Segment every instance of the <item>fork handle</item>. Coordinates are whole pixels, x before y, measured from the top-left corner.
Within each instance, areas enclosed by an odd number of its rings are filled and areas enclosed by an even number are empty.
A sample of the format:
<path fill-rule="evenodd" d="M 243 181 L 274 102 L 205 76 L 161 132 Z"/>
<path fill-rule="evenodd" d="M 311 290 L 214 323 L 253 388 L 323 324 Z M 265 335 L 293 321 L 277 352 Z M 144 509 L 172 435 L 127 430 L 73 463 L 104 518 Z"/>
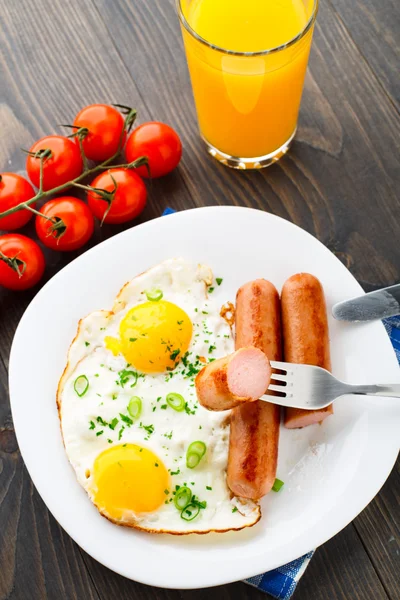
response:
<path fill-rule="evenodd" d="M 365 385 L 349 386 L 349 390 L 348 393 L 359 395 L 384 396 L 387 397 L 396 397 L 400 398 L 400 384 L 388 384 L 386 385 Z"/>

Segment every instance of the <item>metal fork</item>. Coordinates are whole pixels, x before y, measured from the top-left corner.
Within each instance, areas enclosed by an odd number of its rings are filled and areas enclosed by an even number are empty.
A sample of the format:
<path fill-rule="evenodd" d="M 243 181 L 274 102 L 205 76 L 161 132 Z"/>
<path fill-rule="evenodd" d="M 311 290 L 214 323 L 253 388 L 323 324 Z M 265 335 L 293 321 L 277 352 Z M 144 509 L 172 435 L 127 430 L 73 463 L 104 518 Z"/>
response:
<path fill-rule="evenodd" d="M 323 368 L 307 365 L 271 361 L 271 367 L 285 373 L 272 373 L 271 379 L 281 383 L 271 383 L 268 387 L 268 391 L 279 392 L 282 396 L 272 395 L 263 395 L 261 399 L 282 406 L 312 410 L 324 408 L 341 396 L 348 394 L 395 397 L 400 397 L 400 384 L 374 385 L 351 385 L 338 380 L 329 372 Z"/>

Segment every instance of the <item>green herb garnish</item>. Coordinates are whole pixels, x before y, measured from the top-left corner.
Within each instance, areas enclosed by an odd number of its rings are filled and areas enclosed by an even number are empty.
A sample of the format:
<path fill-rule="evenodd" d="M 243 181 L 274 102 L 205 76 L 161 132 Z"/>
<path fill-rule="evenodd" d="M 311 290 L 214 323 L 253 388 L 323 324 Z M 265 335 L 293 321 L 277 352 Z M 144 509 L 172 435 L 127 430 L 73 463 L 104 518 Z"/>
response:
<path fill-rule="evenodd" d="M 122 421 L 128 425 L 129 428 L 133 423 L 133 420 L 129 417 L 128 416 L 121 413 L 119 413 Z"/>
<path fill-rule="evenodd" d="M 113 418 L 111 422 L 108 425 L 111 430 L 114 430 L 119 421 L 117 417 Z"/>
<path fill-rule="evenodd" d="M 206 444 L 201 441 L 195 441 L 190 444 L 187 450 L 186 457 L 186 466 L 192 469 L 196 467 L 200 462 L 200 461 L 206 452 Z"/>
<path fill-rule="evenodd" d="M 180 510 L 184 509 L 190 502 L 192 498 L 192 492 L 188 487 L 184 486 L 182 486 L 176 491 L 174 499 L 174 504 L 177 509 Z"/>
<path fill-rule="evenodd" d="M 137 372 L 131 370 L 123 369 L 118 373 L 119 379 L 119 384 L 123 387 L 131 380 L 129 379 L 133 378 L 133 383 L 131 383 L 130 387 L 134 387 L 135 386 L 137 382 L 138 376 Z"/>
<path fill-rule="evenodd" d="M 133 419 L 135 420 L 140 417 L 142 410 L 142 402 L 141 398 L 137 396 L 133 396 L 130 400 L 130 401 L 127 408 L 128 412 L 132 418 Z"/>
<path fill-rule="evenodd" d="M 167 394 L 166 399 L 167 404 L 176 411 L 178 412 L 182 412 L 184 410 L 185 406 L 185 400 L 182 395 L 176 393 L 170 392 L 172 393 Z"/>
<path fill-rule="evenodd" d="M 274 483 L 272 487 L 272 491 L 277 492 L 279 492 L 284 485 L 284 482 L 281 480 L 277 478 L 276 478 Z"/>
<path fill-rule="evenodd" d="M 86 375 L 80 375 L 75 379 L 74 384 L 74 389 L 78 396 L 81 397 L 85 395 L 89 387 L 89 383 L 88 379 Z"/>
<path fill-rule="evenodd" d="M 153 301 L 155 302 L 161 300 L 163 296 L 163 292 L 159 289 L 153 288 L 153 289 L 145 291 L 146 296 L 148 301 Z"/>

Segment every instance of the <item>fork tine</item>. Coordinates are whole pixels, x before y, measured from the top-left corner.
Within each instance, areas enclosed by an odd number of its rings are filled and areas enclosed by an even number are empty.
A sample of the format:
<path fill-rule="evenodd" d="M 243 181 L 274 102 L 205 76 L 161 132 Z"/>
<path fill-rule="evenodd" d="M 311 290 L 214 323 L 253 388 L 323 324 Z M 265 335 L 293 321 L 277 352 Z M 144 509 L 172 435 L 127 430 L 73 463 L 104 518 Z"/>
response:
<path fill-rule="evenodd" d="M 277 380 L 285 382 L 287 381 L 287 374 L 283 374 L 271 373 L 271 379 Z"/>
<path fill-rule="evenodd" d="M 273 391 L 283 393 L 287 394 L 286 393 L 286 386 L 270 384 L 267 389 L 269 390 L 267 391 Z"/>
<path fill-rule="evenodd" d="M 270 363 L 271 367 L 275 369 L 287 371 L 288 367 L 288 364 L 284 362 L 272 361 L 270 361 Z"/>

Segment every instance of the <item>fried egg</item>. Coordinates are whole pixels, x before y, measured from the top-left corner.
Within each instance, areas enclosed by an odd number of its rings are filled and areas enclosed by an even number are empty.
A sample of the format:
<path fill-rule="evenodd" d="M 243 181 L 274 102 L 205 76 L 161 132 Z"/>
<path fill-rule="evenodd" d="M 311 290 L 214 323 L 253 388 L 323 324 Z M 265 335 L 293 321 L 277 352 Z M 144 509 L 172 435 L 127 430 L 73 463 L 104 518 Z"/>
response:
<path fill-rule="evenodd" d="M 222 413 L 206 411 L 197 401 L 194 384 L 195 376 L 206 363 L 232 352 L 234 344 L 229 323 L 221 315 L 221 302 L 214 299 L 213 291 L 216 287 L 221 297 L 220 279 L 214 281 L 210 267 L 193 265 L 182 259 L 170 259 L 136 277 L 122 288 L 111 311 L 97 311 L 82 319 L 69 351 L 67 365 L 59 383 L 57 400 L 65 449 L 79 482 L 101 514 L 115 523 L 151 532 L 180 534 L 235 530 L 253 525 L 261 518 L 258 503 L 232 496 L 226 483 L 229 437 L 229 411 Z"/>

